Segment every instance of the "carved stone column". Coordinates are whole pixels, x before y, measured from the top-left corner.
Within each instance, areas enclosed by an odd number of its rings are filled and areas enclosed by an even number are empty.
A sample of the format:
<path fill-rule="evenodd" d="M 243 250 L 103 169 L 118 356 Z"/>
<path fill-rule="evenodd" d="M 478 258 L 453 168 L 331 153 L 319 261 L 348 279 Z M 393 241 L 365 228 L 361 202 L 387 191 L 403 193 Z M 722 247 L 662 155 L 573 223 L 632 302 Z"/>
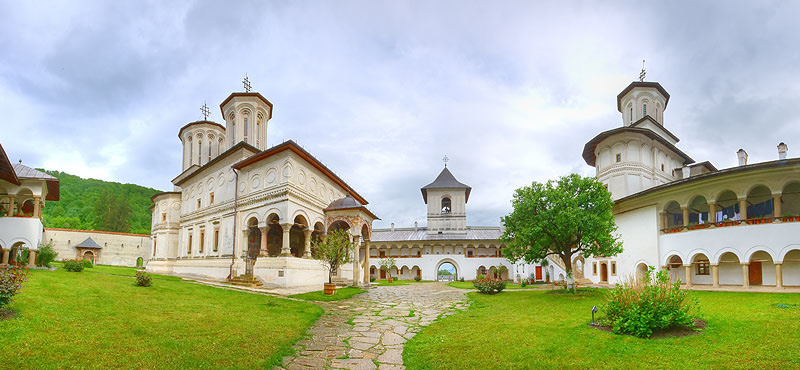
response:
<path fill-rule="evenodd" d="M 357 287 L 360 283 L 360 270 L 359 266 L 360 260 L 359 256 L 360 242 L 360 236 L 354 235 L 353 238 L 353 242 L 354 246 L 353 251 L 353 285 Z"/>
<path fill-rule="evenodd" d="M 689 211 L 688 206 L 681 206 L 682 211 L 683 225 L 684 227 L 688 226 L 689 222 Z"/>
<path fill-rule="evenodd" d="M 283 231 L 282 246 L 281 252 L 280 256 L 291 256 L 290 241 L 290 234 L 291 228 L 294 224 L 289 223 L 285 224 L 280 224 Z"/>
<path fill-rule="evenodd" d="M 370 240 L 365 238 L 364 242 L 365 246 L 364 267 L 364 278 L 363 280 L 364 284 L 369 284 L 370 280 Z"/>
<path fill-rule="evenodd" d="M 740 212 L 740 216 L 741 220 L 746 220 L 747 218 L 747 205 L 746 198 L 740 198 L 739 200 Z"/>
<path fill-rule="evenodd" d="M 33 217 L 40 218 L 41 220 L 41 196 L 34 196 L 34 206 Z"/>
<path fill-rule="evenodd" d="M 742 269 L 743 284 L 742 285 L 743 287 L 748 288 L 749 286 L 749 263 L 741 263 Z"/>
<path fill-rule="evenodd" d="M 304 249 L 303 258 L 307 258 L 308 259 L 312 258 L 311 249 L 311 243 L 312 231 L 311 229 L 307 229 L 305 230 L 304 231 Z"/>
<path fill-rule="evenodd" d="M 775 264 L 776 272 L 776 288 L 783 288 L 783 282 L 782 265 L 781 263 L 777 263 Z"/>
<path fill-rule="evenodd" d="M 28 265 L 29 269 L 31 267 L 35 267 L 35 264 L 37 252 L 36 250 L 29 250 Z"/>
<path fill-rule="evenodd" d="M 14 215 L 15 204 L 15 195 L 13 194 L 9 194 L 9 198 L 10 202 L 9 204 L 9 208 L 7 212 L 7 216 L 9 216 L 9 217 Z"/>
<path fill-rule="evenodd" d="M 774 208 L 773 217 L 778 218 L 780 218 L 782 215 L 781 198 L 781 194 L 773 194 L 773 200 Z"/>
<path fill-rule="evenodd" d="M 719 287 L 719 272 L 718 265 L 711 265 L 712 275 L 712 286 L 715 287 Z"/>
<path fill-rule="evenodd" d="M 9 261 L 10 250 L 8 249 L 3 249 L 2 252 L 3 253 L 2 258 L 2 264 L 6 265 Z"/>
<path fill-rule="evenodd" d="M 716 217 L 716 203 L 714 202 L 708 202 L 709 208 L 709 223 L 713 223 L 712 224 L 717 222 Z"/>
<path fill-rule="evenodd" d="M 269 254 L 268 249 L 267 238 L 269 227 L 269 226 L 260 229 L 261 233 L 260 247 L 260 251 L 259 255 L 262 256 L 268 256 Z"/>
<path fill-rule="evenodd" d="M 686 288 L 691 288 L 692 286 L 692 273 L 691 268 L 692 270 L 692 266 L 691 264 L 683 266 L 685 267 L 685 280 Z"/>

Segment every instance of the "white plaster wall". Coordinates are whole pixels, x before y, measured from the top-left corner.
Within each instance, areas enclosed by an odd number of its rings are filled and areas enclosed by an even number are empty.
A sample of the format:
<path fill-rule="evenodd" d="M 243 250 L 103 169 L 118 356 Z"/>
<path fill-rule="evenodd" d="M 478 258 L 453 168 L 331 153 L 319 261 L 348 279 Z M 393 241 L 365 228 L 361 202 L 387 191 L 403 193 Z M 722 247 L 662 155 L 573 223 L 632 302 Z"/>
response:
<path fill-rule="evenodd" d="M 37 250 L 42 240 L 43 227 L 41 222 L 38 218 L 16 217 L 0 217 L 0 246 L 7 250 L 13 247 L 16 243 L 21 242 L 23 248 L 27 248 Z"/>
<path fill-rule="evenodd" d="M 742 270 L 741 265 L 733 263 L 721 263 L 718 268 L 719 268 L 719 283 L 722 285 L 742 285 Z"/>
<path fill-rule="evenodd" d="M 52 243 L 58 255 L 56 260 L 74 259 L 78 257 L 74 246 L 91 237 L 97 244 L 103 247 L 99 252 L 99 256 L 96 260 L 96 264 L 134 267 L 138 258 L 142 257 L 145 266 L 150 258 L 151 248 L 150 235 L 125 234 L 117 233 L 107 233 L 95 231 L 76 231 L 53 229 L 45 229 L 43 237 L 45 241 Z"/>

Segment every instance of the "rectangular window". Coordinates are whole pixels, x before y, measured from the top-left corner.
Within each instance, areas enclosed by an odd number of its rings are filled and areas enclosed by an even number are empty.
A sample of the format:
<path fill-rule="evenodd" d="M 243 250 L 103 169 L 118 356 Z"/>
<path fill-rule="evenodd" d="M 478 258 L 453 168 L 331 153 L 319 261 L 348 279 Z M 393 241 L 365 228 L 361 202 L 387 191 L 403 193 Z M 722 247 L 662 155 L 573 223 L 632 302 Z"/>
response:
<path fill-rule="evenodd" d="M 163 214 L 162 212 L 162 222 L 166 222 L 167 213 L 166 215 L 165 211 Z"/>
<path fill-rule="evenodd" d="M 386 252 L 382 250 L 381 252 L 380 250 L 379 257 L 381 258 L 385 258 L 386 256 Z"/>
<path fill-rule="evenodd" d="M 617 163 L 621 162 L 621 154 L 617 153 L 616 156 L 616 161 Z"/>
<path fill-rule="evenodd" d="M 205 230 L 200 230 L 200 242 L 198 250 L 200 254 L 202 254 L 204 250 L 205 232 Z"/>
<path fill-rule="evenodd" d="M 597 276 L 597 262 L 593 262 L 593 275 Z"/>
<path fill-rule="evenodd" d="M 664 169 L 664 164 L 661 164 L 661 170 L 663 173 Z"/>
<path fill-rule="evenodd" d="M 192 251 L 192 247 L 193 237 L 191 233 L 188 238 L 187 254 L 189 254 L 190 255 Z"/>
<path fill-rule="evenodd" d="M 201 207 L 201 200 L 199 199 L 197 199 L 197 209 L 200 209 Z"/>
<path fill-rule="evenodd" d="M 617 262 L 613 261 L 611 263 L 611 274 L 612 276 L 616 276 L 617 272 L 616 271 L 616 263 Z"/>
<path fill-rule="evenodd" d="M 156 254 L 157 244 L 157 240 L 154 236 L 153 243 L 153 252 L 152 254 L 154 258 Z"/>
<path fill-rule="evenodd" d="M 697 275 L 710 275 L 710 268 L 709 261 L 705 260 L 701 261 L 698 261 L 697 265 Z"/>
<path fill-rule="evenodd" d="M 209 205 L 213 205 L 214 203 L 214 194 L 212 191 L 210 194 Z"/>
<path fill-rule="evenodd" d="M 213 251 L 216 252 L 218 251 L 219 239 L 219 229 L 217 228 L 215 228 L 214 232 L 213 247 Z"/>

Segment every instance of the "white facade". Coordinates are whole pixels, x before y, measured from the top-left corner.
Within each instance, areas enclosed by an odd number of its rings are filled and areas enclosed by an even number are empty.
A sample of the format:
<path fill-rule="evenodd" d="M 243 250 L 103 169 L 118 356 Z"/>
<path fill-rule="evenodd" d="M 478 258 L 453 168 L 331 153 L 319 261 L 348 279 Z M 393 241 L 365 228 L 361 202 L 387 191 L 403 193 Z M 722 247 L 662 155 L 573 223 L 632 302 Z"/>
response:
<path fill-rule="evenodd" d="M 56 260 L 79 259 L 90 259 L 96 264 L 135 267 L 142 267 L 146 265 L 149 258 L 150 244 L 150 235 L 96 231 L 45 228 L 43 236 L 44 242 L 50 243 L 58 254 Z M 75 246 L 90 237 L 100 248 L 89 250 L 80 249 Z"/>

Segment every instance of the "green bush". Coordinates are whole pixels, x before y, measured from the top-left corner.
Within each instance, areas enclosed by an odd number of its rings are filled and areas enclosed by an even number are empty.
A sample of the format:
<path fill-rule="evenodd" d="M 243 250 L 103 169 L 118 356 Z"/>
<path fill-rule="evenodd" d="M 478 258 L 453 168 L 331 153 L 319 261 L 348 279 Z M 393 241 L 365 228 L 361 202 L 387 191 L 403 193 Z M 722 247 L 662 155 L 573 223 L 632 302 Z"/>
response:
<path fill-rule="evenodd" d="M 19 266 L 24 266 L 28 265 L 29 253 L 30 253 L 29 248 L 23 248 L 19 253 L 16 260 L 16 264 Z"/>
<path fill-rule="evenodd" d="M 493 294 L 501 292 L 505 289 L 506 285 L 505 281 L 498 279 L 488 278 L 484 277 L 484 278 L 477 280 L 473 282 L 474 287 L 481 293 L 488 294 Z"/>
<path fill-rule="evenodd" d="M 142 271 L 137 271 L 136 274 L 136 284 L 137 286 L 148 287 L 152 285 L 152 278 L 150 275 L 146 274 Z"/>
<path fill-rule="evenodd" d="M 83 261 L 82 259 L 82 263 L 85 268 L 92 268 L 94 267 L 92 261 L 87 259 L 84 259 Z"/>
<path fill-rule="evenodd" d="M 415 275 L 414 280 L 418 282 L 421 281 L 421 277 L 420 276 L 416 276 Z"/>
<path fill-rule="evenodd" d="M 57 257 L 57 253 L 54 249 L 51 243 L 46 243 L 48 244 L 40 245 L 39 250 L 37 254 L 36 265 L 46 267 L 52 267 L 52 263 L 55 259 Z"/>
<path fill-rule="evenodd" d="M 376 278 L 375 277 L 371 277 L 370 280 L 370 282 L 375 282 L 376 280 Z"/>
<path fill-rule="evenodd" d="M 1 309 L 8 305 L 16 294 L 22 289 L 23 285 L 21 285 L 27 281 L 27 272 L 21 269 L 15 268 L 10 268 L 6 269 L 0 270 L 0 309 Z"/>
<path fill-rule="evenodd" d="M 655 274 L 651 266 L 647 278 L 641 279 L 629 279 L 621 285 L 617 284 L 616 289 L 612 290 L 602 309 L 611 325 L 613 332 L 619 334 L 629 334 L 642 338 L 650 337 L 654 332 L 677 327 L 694 328 L 695 313 L 700 309 L 696 299 L 688 295 L 689 291 L 680 289 L 680 281 L 670 285 L 668 271 L 661 271 Z"/>
<path fill-rule="evenodd" d="M 67 260 L 65 261 L 64 262 L 64 269 L 68 271 L 75 272 L 79 272 L 83 271 L 84 267 L 84 265 L 82 261 L 74 260 Z"/>

